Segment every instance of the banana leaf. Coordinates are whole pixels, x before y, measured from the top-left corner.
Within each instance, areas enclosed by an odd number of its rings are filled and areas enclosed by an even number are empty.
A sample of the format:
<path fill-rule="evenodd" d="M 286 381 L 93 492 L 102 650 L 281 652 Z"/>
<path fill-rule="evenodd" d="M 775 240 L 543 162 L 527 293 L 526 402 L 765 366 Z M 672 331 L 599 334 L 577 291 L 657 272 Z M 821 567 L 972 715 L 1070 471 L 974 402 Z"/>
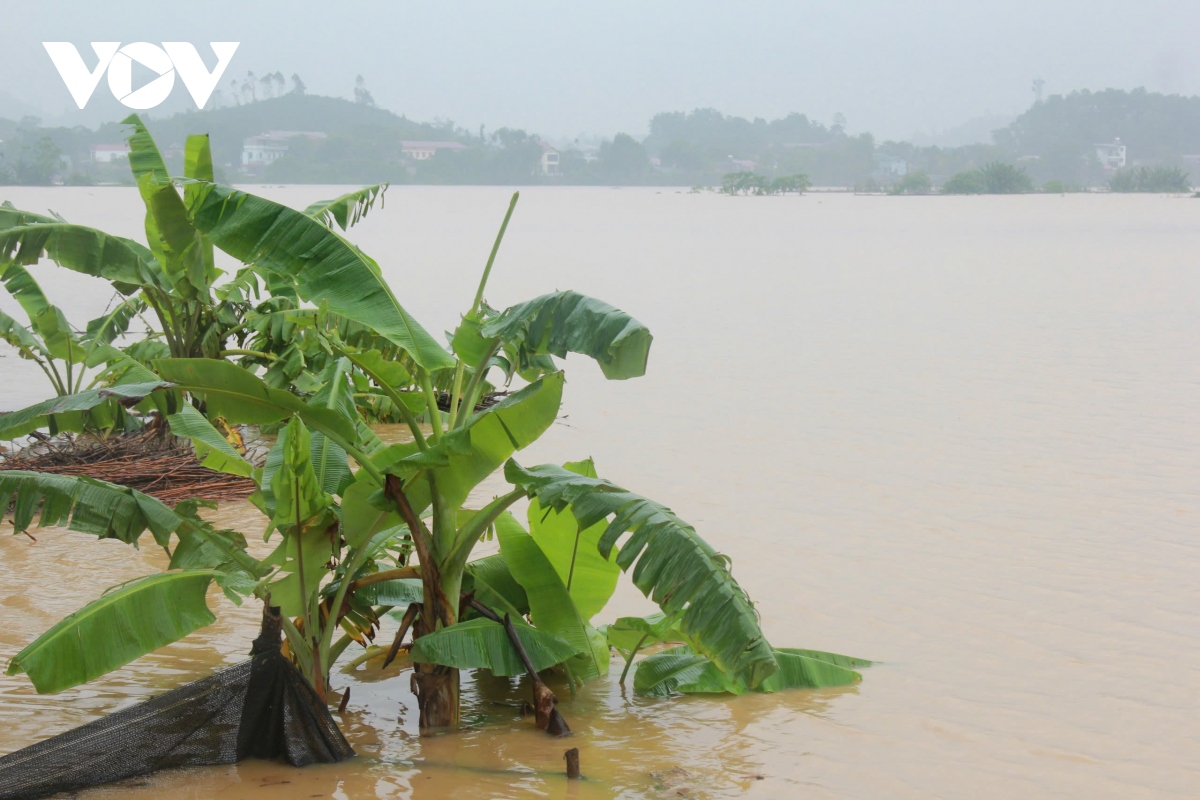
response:
<path fill-rule="evenodd" d="M 634 654 L 636 650 L 656 644 L 682 640 L 684 635 L 676 628 L 674 620 L 660 612 L 646 617 L 622 617 L 603 629 L 609 645 L 627 657 Z"/>
<path fill-rule="evenodd" d="M 529 533 L 554 567 L 583 618 L 589 621 L 602 610 L 614 593 L 621 570 L 611 552 L 607 558 L 599 553 L 597 545 L 606 526 L 603 520 L 583 530 L 569 508 L 559 511 L 544 507 L 534 498 L 528 508 Z M 593 478 L 597 477 L 593 462 L 589 460 L 564 464 L 564 469 Z"/>
<path fill-rule="evenodd" d="M 167 420 L 172 432 L 177 436 L 190 439 L 193 443 L 197 456 L 205 467 L 230 474 L 249 477 L 253 474 L 253 466 L 242 458 L 227 440 L 202 414 L 189 404 L 184 403 L 176 414 L 168 416 Z"/>
<path fill-rule="evenodd" d="M 153 362 L 156 372 L 179 388 L 205 397 L 210 415 L 222 417 L 231 424 L 266 424 L 280 421 L 294 414 L 298 415 L 312 428 L 348 441 L 355 441 L 355 429 L 353 421 L 334 410 L 312 406 L 288 392 L 271 388 L 250 372 L 229 362 L 211 359 L 161 359 Z"/>
<path fill-rule="evenodd" d="M 607 644 L 576 607 L 558 573 L 534 540 L 509 513 L 505 512 L 496 519 L 496 529 L 503 557 L 513 577 L 524 589 L 529 601 L 532 621 L 537 628 L 559 637 L 569 645 L 580 656 L 571 660 L 569 665 L 577 678 L 586 679 L 606 675 L 609 667 L 610 653 Z"/>
<path fill-rule="evenodd" d="M 632 574 L 633 583 L 669 615 L 680 615 L 679 628 L 702 654 L 712 659 L 722 671 L 755 686 L 778 668 L 776 660 L 759 627 L 753 605 L 731 574 L 726 559 L 700 538 L 694 529 L 664 506 L 601 479 L 580 475 L 550 464 L 526 469 L 510 459 L 505 467 L 505 478 L 547 508 L 571 509 L 581 526 L 586 528 L 612 517 L 598 543 L 599 554 L 607 557 L 622 535 L 632 533 L 616 557 L 621 569 Z"/>
<path fill-rule="evenodd" d="M 0 439 L 9 439 L 52 424 L 54 417 L 65 413 L 90 410 L 110 400 L 115 400 L 126 407 L 131 407 L 153 392 L 171 387 L 172 383 L 162 380 L 153 382 L 121 385 L 87 390 L 74 394 L 49 399 L 20 410 L 0 416 Z"/>
<path fill-rule="evenodd" d="M 14 263 L 26 266 L 35 264 L 44 256 L 64 268 L 112 281 L 123 294 L 129 294 L 139 286 L 148 285 L 165 289 L 169 286 L 152 252 L 137 242 L 83 226 L 64 223 L 40 223 L 0 230 L 0 263 Z"/>
<path fill-rule="evenodd" d="M 332 228 L 335 223 L 344 231 L 356 224 L 368 214 L 377 200 L 382 208 L 384 203 L 384 196 L 389 184 L 383 183 L 362 188 L 342 195 L 334 199 L 316 202 L 307 207 L 303 212 L 308 216 L 318 220 L 327 228 Z"/>
<path fill-rule="evenodd" d="M 748 690 L 744 682 L 726 675 L 712 662 L 683 645 L 658 652 L 639 662 L 634 682 L 635 692 L 650 696 L 666 696 L 673 693 L 698 694 L 742 694 Z M 861 680 L 861 675 L 835 662 L 869 665 L 869 661 L 828 653 L 790 649 L 775 649 L 775 656 L 780 668 L 753 689 L 758 692 L 771 693 L 794 688 L 825 688 L 852 685 Z M 803 652 L 814 656 L 797 655 Z"/>
<path fill-rule="evenodd" d="M 503 625 L 485 618 L 477 618 L 445 628 L 417 639 L 409 655 L 410 660 L 420 663 L 433 663 L 461 669 L 483 668 L 498 676 L 508 677 L 526 674 L 526 669 L 508 637 Z M 541 671 L 563 662 L 575 655 L 575 648 L 556 636 L 513 619 L 514 628 L 536 671 Z"/>
<path fill-rule="evenodd" d="M 497 338 L 516 349 L 520 370 L 529 370 L 536 356 L 547 354 L 562 357 L 571 352 L 587 355 L 598 362 L 605 377 L 611 380 L 627 379 L 644 375 L 649 351 L 653 338 L 648 329 L 631 316 L 601 301 L 570 291 L 563 291 L 542 296 L 511 307 L 482 325 L 481 333 L 484 338 Z"/>
<path fill-rule="evenodd" d="M 453 367 L 455 362 L 445 349 L 400 305 L 382 276 L 378 265 L 363 252 L 310 216 L 269 200 L 216 184 L 205 184 L 196 192 L 189 208 L 195 226 L 219 248 L 238 259 L 290 277 L 302 299 L 326 304 L 331 311 L 367 326 L 407 352 L 415 362 L 427 371 Z"/>
<path fill-rule="evenodd" d="M 59 692 L 101 676 L 215 621 L 206 603 L 206 592 L 214 577 L 212 571 L 186 571 L 164 573 L 147 577 L 110 592 L 65 618 L 18 653 L 9 663 L 7 675 L 27 673 L 39 694 Z"/>
<path fill-rule="evenodd" d="M 502 554 L 495 554 L 467 563 L 463 586 L 463 592 L 474 592 L 475 599 L 502 616 L 507 612 L 515 619 L 530 614 L 530 605 L 526 592 L 513 576 Z"/>

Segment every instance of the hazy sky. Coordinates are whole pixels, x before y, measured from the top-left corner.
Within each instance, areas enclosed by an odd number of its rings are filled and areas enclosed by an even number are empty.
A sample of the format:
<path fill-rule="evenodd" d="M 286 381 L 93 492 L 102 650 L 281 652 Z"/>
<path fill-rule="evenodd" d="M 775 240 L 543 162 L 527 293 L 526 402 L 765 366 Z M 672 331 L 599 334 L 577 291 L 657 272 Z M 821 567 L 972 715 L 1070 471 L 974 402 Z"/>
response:
<path fill-rule="evenodd" d="M 418 119 L 448 118 L 468 127 L 520 126 L 550 136 L 626 131 L 641 136 L 656 111 L 712 107 L 736 115 L 774 117 L 796 110 L 826 123 L 841 111 L 851 131 L 869 130 L 885 138 L 907 138 L 915 132 L 945 129 L 982 114 L 1017 114 L 1032 101 L 1031 81 L 1040 75 L 1048 93 L 1115 87 L 1200 95 L 1200 1 L 1042 0 L 1038 2 L 900 2 L 889 0 L 726 2 L 691 0 L 624 2 L 452 2 L 332 2 L 233 0 L 194 3 L 121 0 L 5 0 L 0 35 L 0 90 L 43 111 L 83 121 L 40 43 L 71 40 L 91 60 L 90 41 L 192 41 L 212 65 L 208 41 L 241 41 L 223 84 L 249 70 L 299 73 L 311 92 L 349 96 L 360 72 L 379 105 Z M 187 97 L 177 80 L 173 100 Z"/>

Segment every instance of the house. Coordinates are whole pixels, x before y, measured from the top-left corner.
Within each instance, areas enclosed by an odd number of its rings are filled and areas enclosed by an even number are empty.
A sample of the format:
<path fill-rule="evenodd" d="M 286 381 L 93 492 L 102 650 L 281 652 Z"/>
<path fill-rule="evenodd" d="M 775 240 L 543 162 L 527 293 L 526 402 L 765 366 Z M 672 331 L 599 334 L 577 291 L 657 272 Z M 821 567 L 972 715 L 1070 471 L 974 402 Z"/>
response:
<path fill-rule="evenodd" d="M 876 173 L 883 179 L 889 179 L 902 177 L 906 175 L 908 170 L 907 160 L 893 156 L 881 154 L 875 154 Z"/>
<path fill-rule="evenodd" d="M 467 149 L 466 145 L 458 142 L 440 141 L 401 141 L 402 156 L 418 161 L 430 160 L 436 153 L 443 151 L 458 151 Z"/>
<path fill-rule="evenodd" d="M 96 144 L 91 146 L 91 160 L 95 163 L 111 163 L 115 161 L 127 160 L 130 152 L 130 147 L 126 144 Z"/>
<path fill-rule="evenodd" d="M 1126 166 L 1126 147 L 1118 137 L 1108 144 L 1094 144 L 1096 157 L 1101 166 L 1107 171 L 1114 171 Z"/>
<path fill-rule="evenodd" d="M 539 142 L 543 152 L 540 161 L 540 174 L 544 176 L 557 176 L 561 175 L 560 154 L 552 145 L 544 141 Z"/>
<path fill-rule="evenodd" d="M 242 164 L 243 170 L 262 168 L 276 161 L 288 152 L 288 139 L 303 137 L 313 141 L 319 141 L 328 137 L 324 132 L 286 131 L 270 131 L 265 133 L 245 139 L 243 143 Z"/>

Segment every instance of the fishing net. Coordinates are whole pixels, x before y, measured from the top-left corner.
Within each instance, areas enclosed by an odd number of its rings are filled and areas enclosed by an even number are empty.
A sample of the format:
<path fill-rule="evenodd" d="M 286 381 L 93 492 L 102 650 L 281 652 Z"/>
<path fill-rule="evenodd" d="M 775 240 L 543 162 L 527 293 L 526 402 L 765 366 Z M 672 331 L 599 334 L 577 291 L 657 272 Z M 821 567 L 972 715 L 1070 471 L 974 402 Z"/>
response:
<path fill-rule="evenodd" d="M 232 764 L 245 758 L 280 760 L 295 766 L 336 762 L 355 755 L 325 706 L 301 674 L 280 651 L 280 619 L 276 608 L 264 613 L 262 631 L 252 646 L 251 659 L 154 698 L 0 758 L 0 800 L 29 800 L 142 775 L 168 768 Z"/>

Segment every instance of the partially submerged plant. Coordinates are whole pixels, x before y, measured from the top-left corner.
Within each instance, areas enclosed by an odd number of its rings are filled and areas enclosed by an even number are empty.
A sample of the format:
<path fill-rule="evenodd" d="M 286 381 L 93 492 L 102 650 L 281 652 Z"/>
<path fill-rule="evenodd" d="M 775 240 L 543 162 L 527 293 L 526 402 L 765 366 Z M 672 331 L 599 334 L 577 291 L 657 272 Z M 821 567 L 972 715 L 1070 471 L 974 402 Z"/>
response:
<path fill-rule="evenodd" d="M 560 668 L 573 683 L 606 675 L 612 644 L 633 656 L 649 639 L 628 645 L 621 632 L 638 624 L 624 619 L 604 632 L 592 626 L 624 570 L 666 616 L 644 626 L 659 641 L 682 641 L 684 647 L 646 658 L 634 679 L 638 691 L 742 691 L 853 683 L 858 660 L 817 652 L 774 649 L 763 635 L 753 605 L 721 555 L 668 508 L 598 477 L 591 461 L 524 468 L 511 457 L 544 434 L 559 412 L 565 377 L 556 360 L 574 352 L 593 358 L 608 379 L 634 379 L 644 372 L 652 339 L 647 327 L 616 307 L 570 291 L 547 294 L 496 312 L 484 303 L 485 288 L 517 197 L 513 198 L 472 302 L 444 348 L 401 306 L 373 260 L 312 214 L 202 179 L 186 183 L 182 212 L 201 245 L 211 244 L 253 268 L 273 294 L 320 305 L 318 312 L 296 311 L 293 320 L 329 313 L 357 327 L 357 346 L 336 325 L 307 328 L 328 356 L 302 392 L 271 385 L 245 366 L 210 357 L 151 359 L 152 379 L 56 398 L 2 418 L 8 426 L 45 426 L 64 408 L 87 410 L 114 399 L 127 407 L 183 392 L 194 402 L 175 404 L 168 418 L 172 431 L 193 441 L 206 466 L 255 478 L 259 490 L 252 499 L 268 520 L 264 536 L 276 549 L 261 561 L 249 555 L 243 534 L 213 529 L 190 502 L 172 509 L 133 490 L 92 480 L 14 471 L 0 474 L 0 497 L 14 498 L 14 531 L 26 530 L 41 506 L 41 524 L 58 524 L 135 544 L 146 529 L 170 555 L 169 570 L 111 591 L 46 632 L 12 659 L 8 673 L 26 672 L 40 691 L 58 691 L 92 679 L 212 622 L 204 591 L 215 581 L 235 603 L 252 594 L 282 608 L 290 654 L 321 696 L 327 696 L 331 667 L 351 644 L 369 646 L 382 615 L 391 611 L 403 621 L 389 654 L 394 657 L 411 628 L 414 681 L 422 728 L 453 727 L 459 720 L 459 669 L 482 669 L 509 676 Z M 281 432 L 262 468 L 251 468 L 211 422 L 279 426 Z M 362 379 L 407 423 L 412 441 L 385 445 L 367 426 L 357 399 Z M 492 370 L 527 382 L 520 390 L 479 411 L 475 407 Z M 510 489 L 488 500 L 473 498 L 475 488 L 500 471 Z M 539 723 L 552 730 L 553 694 L 538 697 Z M 477 544 L 494 535 L 501 552 L 473 559 Z M 527 527 L 507 510 L 528 498 Z M 449 412 L 439 410 L 438 385 L 448 387 Z M 143 196 L 167 191 L 145 180 Z"/>

